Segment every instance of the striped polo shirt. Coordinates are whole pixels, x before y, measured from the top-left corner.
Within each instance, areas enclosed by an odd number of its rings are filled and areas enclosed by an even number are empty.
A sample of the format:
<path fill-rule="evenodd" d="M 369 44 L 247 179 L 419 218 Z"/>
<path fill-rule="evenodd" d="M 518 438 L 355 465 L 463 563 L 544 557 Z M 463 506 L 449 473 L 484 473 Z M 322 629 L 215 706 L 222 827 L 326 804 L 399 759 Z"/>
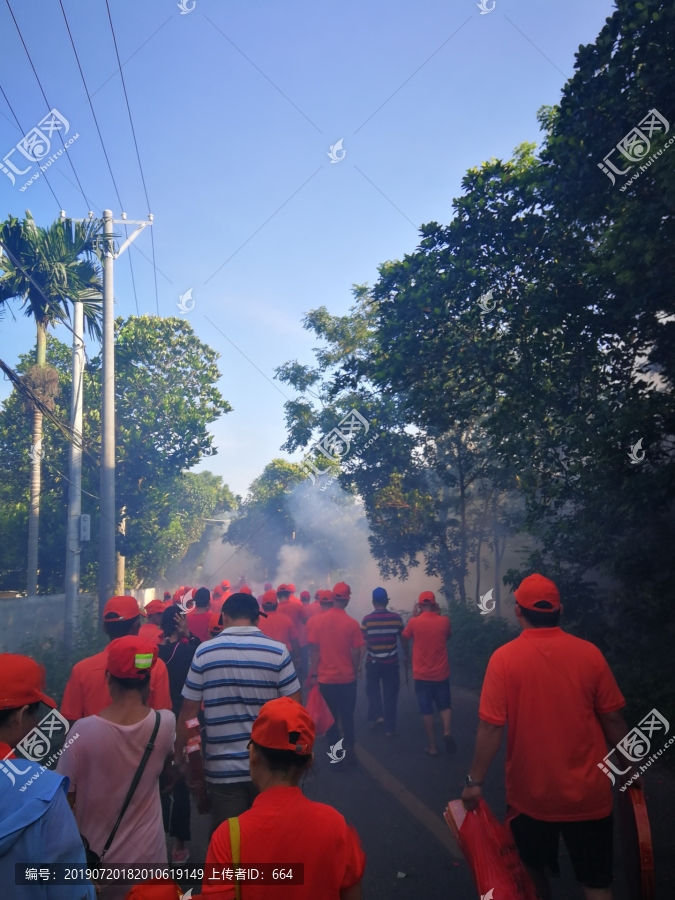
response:
<path fill-rule="evenodd" d="M 216 783 L 250 781 L 247 747 L 253 723 L 262 705 L 272 699 L 293 694 L 301 688 L 286 646 L 266 636 L 256 626 L 231 626 L 216 637 L 201 644 L 196 650 L 182 693 L 183 698 L 203 702 L 206 730 L 203 752 L 206 781 Z"/>
<path fill-rule="evenodd" d="M 397 639 L 403 629 L 403 622 L 400 615 L 385 609 L 376 609 L 375 611 L 365 616 L 362 621 L 361 627 L 367 646 L 367 659 L 387 662 L 398 662 Z"/>

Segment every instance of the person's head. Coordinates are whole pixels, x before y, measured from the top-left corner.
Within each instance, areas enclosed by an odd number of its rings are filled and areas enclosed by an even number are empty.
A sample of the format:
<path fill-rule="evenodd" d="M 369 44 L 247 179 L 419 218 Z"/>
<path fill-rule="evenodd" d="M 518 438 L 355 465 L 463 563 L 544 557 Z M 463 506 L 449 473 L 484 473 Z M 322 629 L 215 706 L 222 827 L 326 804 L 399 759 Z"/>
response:
<path fill-rule="evenodd" d="M 52 709 L 56 708 L 57 703 L 44 693 L 45 679 L 45 669 L 30 657 L 18 654 L 2 653 L 0 657 L 0 742 L 5 743 L 12 747 L 24 738 L 40 721 L 40 704 L 43 703 Z"/>
<path fill-rule="evenodd" d="M 318 593 L 318 597 L 320 604 L 322 610 L 326 610 L 333 607 L 334 603 L 334 599 L 333 592 L 329 590 L 321 590 L 316 593 Z"/>
<path fill-rule="evenodd" d="M 146 703 L 149 693 L 151 672 L 156 663 L 158 654 L 156 642 L 146 641 L 135 635 L 128 636 L 112 640 L 108 648 L 106 667 L 106 678 L 113 703 L 126 699 L 131 692 L 137 692 L 141 702 Z"/>
<path fill-rule="evenodd" d="M 223 592 L 229 591 L 231 587 L 229 580 L 222 580 L 220 585 Z"/>
<path fill-rule="evenodd" d="M 311 599 L 311 595 L 310 595 L 309 591 L 302 591 L 300 595 L 300 599 L 303 604 L 309 604 Z"/>
<path fill-rule="evenodd" d="M 222 617 L 222 613 L 214 612 L 210 614 L 208 625 L 208 629 L 210 637 L 215 637 L 222 632 L 223 628 Z"/>
<path fill-rule="evenodd" d="M 348 605 L 351 595 L 351 589 L 349 585 L 343 582 L 336 583 L 333 588 L 334 606 L 343 609 Z"/>
<path fill-rule="evenodd" d="M 264 704 L 253 724 L 249 746 L 249 760 L 251 779 L 260 791 L 276 785 L 296 786 L 302 775 L 312 764 L 315 729 L 313 721 L 303 706 L 288 697 L 280 697 Z"/>
<path fill-rule="evenodd" d="M 194 594 L 195 605 L 201 612 L 209 606 L 211 597 L 209 590 L 205 587 L 200 587 Z"/>
<path fill-rule="evenodd" d="M 177 640 L 183 637 L 189 637 L 189 630 L 185 616 L 182 610 L 177 605 L 173 605 L 164 610 L 161 620 L 160 626 L 164 634 L 167 638 Z"/>
<path fill-rule="evenodd" d="M 224 628 L 249 625 L 256 626 L 260 615 L 265 615 L 261 612 L 256 599 L 251 595 L 240 591 L 229 596 L 222 605 L 222 617 Z"/>
<path fill-rule="evenodd" d="M 262 596 L 262 609 L 268 613 L 276 611 L 278 604 L 277 593 L 272 589 L 265 592 Z"/>
<path fill-rule="evenodd" d="M 525 578 L 515 591 L 516 603 L 515 612 L 521 628 L 548 628 L 557 627 L 563 607 L 560 601 L 559 592 L 554 582 L 536 573 Z"/>
<path fill-rule="evenodd" d="M 372 593 L 372 603 L 375 609 L 385 609 L 389 600 L 386 590 L 381 587 L 376 587 Z"/>
<path fill-rule="evenodd" d="M 103 618 L 104 630 L 110 641 L 130 635 L 137 635 L 141 624 L 141 615 L 145 621 L 145 616 L 142 612 L 135 598 L 130 596 L 114 596 L 108 600 L 104 607 Z"/>
<path fill-rule="evenodd" d="M 247 584 L 243 584 L 239 589 L 238 593 L 244 593 L 252 596 L 252 589 Z"/>
<path fill-rule="evenodd" d="M 264 585 L 264 590 L 265 592 L 273 589 L 273 587 L 272 583 L 266 582 Z"/>
<path fill-rule="evenodd" d="M 423 591 L 418 598 L 418 607 L 421 612 L 437 612 L 438 610 L 434 593 L 430 591 Z"/>
<path fill-rule="evenodd" d="M 282 583 L 277 588 L 276 592 L 279 602 L 285 602 L 290 598 L 291 592 L 289 585 Z"/>
<path fill-rule="evenodd" d="M 289 583 L 287 586 L 291 594 L 295 594 L 294 593 L 296 589 L 295 585 L 293 583 Z"/>
<path fill-rule="evenodd" d="M 164 591 L 163 595 L 163 599 L 165 603 L 169 601 L 171 601 L 172 597 L 171 592 L 169 591 Z"/>
<path fill-rule="evenodd" d="M 158 599 L 154 599 L 144 607 L 147 617 L 147 621 L 148 623 L 160 626 L 161 624 L 161 618 L 165 608 L 164 603 Z"/>

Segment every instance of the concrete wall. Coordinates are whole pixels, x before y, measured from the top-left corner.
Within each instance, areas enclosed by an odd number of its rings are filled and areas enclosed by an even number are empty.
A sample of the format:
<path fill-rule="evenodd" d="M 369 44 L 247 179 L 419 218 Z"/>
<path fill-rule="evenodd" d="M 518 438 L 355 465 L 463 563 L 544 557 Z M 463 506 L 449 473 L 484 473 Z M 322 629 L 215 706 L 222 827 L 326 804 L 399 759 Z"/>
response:
<path fill-rule="evenodd" d="M 53 637 L 58 640 L 62 640 L 65 609 L 65 594 L 58 595 L 33 596 L 13 598 L 0 598 L 0 652 L 17 652 L 25 642 L 38 638 Z M 79 594 L 79 604 L 91 603 L 92 597 L 88 594 Z"/>

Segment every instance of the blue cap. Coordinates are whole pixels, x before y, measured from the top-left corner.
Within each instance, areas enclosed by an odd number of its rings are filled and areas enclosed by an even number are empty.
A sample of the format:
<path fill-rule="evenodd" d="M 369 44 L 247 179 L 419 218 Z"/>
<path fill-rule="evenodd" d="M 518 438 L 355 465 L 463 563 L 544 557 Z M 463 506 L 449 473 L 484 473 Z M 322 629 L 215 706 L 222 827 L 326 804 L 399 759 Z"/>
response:
<path fill-rule="evenodd" d="M 372 599 L 379 602 L 384 601 L 388 601 L 389 598 L 385 589 L 381 587 L 378 587 L 373 590 L 372 595 Z"/>

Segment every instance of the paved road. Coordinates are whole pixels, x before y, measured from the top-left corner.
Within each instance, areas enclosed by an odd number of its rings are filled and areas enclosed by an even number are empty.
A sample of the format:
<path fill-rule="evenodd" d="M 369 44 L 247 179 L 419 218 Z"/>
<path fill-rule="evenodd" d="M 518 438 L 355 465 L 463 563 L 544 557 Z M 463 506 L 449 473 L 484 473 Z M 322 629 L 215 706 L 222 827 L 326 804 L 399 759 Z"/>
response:
<path fill-rule="evenodd" d="M 366 723 L 366 705 L 362 684 L 357 707 L 357 740 L 362 759 L 358 767 L 330 763 L 325 740 L 317 741 L 315 767 L 306 777 L 304 789 L 309 798 L 334 805 L 357 829 L 368 858 L 364 887 L 364 900 L 449 900 L 474 900 L 478 897 L 470 872 L 441 817 L 447 802 L 460 796 L 464 776 L 470 764 L 477 723 L 478 695 L 453 686 L 453 731 L 459 748 L 457 755 L 431 758 L 424 753 L 425 739 L 411 684 L 402 688 L 399 705 L 399 737 L 389 741 L 381 731 L 369 732 Z M 657 899 L 675 897 L 674 858 L 675 843 L 670 822 L 675 798 L 675 778 L 662 768 L 648 775 L 647 795 L 654 834 L 657 865 Z M 505 811 L 502 751 L 486 781 L 485 799 L 501 819 Z M 564 845 L 561 849 L 561 878 L 554 886 L 554 900 L 580 900 L 582 893 L 576 883 Z M 190 864 L 202 864 L 208 840 L 208 818 L 193 816 L 193 837 Z M 615 900 L 628 900 L 617 837 L 615 857 Z"/>

